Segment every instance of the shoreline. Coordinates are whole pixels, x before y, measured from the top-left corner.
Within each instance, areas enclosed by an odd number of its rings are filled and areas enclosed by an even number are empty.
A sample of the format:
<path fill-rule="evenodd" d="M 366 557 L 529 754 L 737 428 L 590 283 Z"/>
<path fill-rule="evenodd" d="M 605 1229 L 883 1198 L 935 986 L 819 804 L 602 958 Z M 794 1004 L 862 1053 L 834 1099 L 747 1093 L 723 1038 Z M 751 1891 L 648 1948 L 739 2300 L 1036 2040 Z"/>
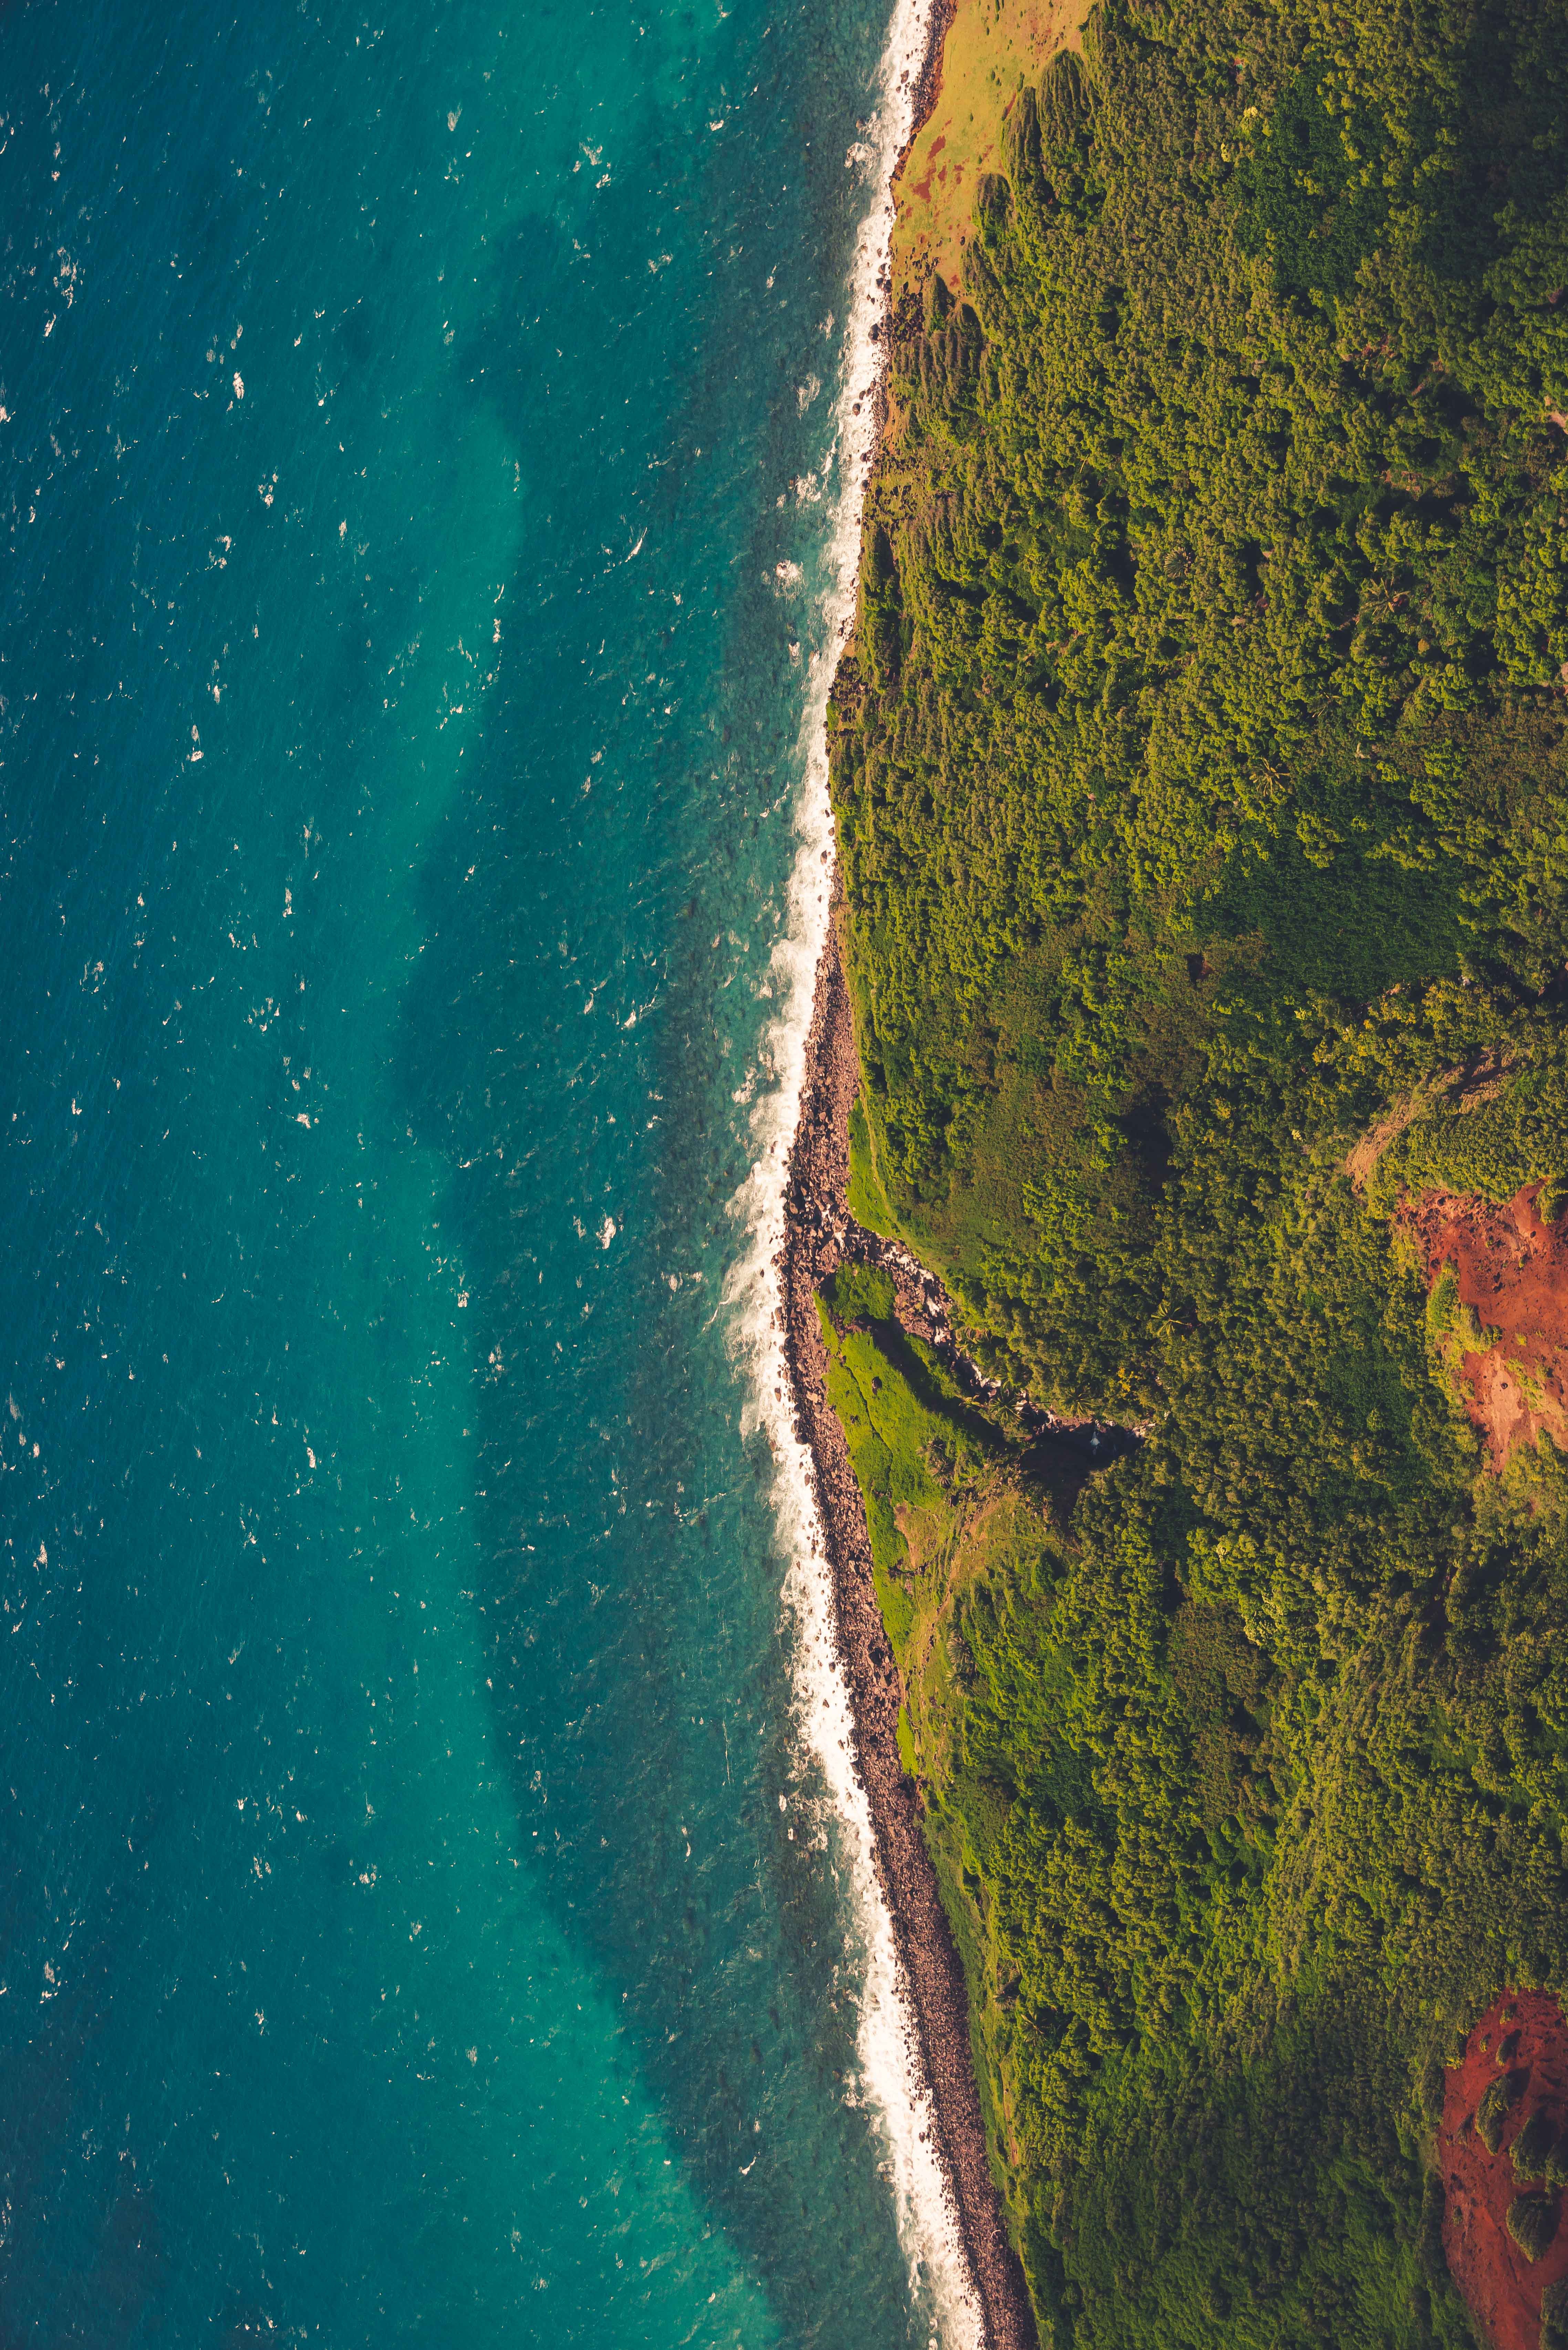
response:
<path fill-rule="evenodd" d="M 891 180 L 895 184 L 916 140 L 933 110 L 940 89 L 942 58 L 946 36 L 957 10 L 958 0 L 933 0 L 927 52 L 911 93 L 911 118 L 908 139 L 895 163 Z"/>
<path fill-rule="evenodd" d="M 777 1191 L 759 1219 L 768 1235 L 755 1266 L 773 1293 L 772 1333 L 753 1332 L 759 1399 L 783 1374 L 776 1460 L 793 1452 L 803 1515 L 785 1536 L 816 1559 L 817 1593 L 794 1599 L 809 1648 L 820 1638 L 840 1693 L 822 1697 L 837 1724 L 836 1755 L 821 1742 L 826 1725 L 813 1698 L 812 1739 L 849 1822 L 858 1814 L 867 1890 L 882 1914 L 883 1950 L 867 1987 L 881 2022 L 898 2017 L 904 2084 L 889 2111 L 896 2160 L 913 2167 L 899 2190 L 918 2212 L 922 2194 L 940 2199 L 941 2228 L 921 2253 L 940 2302 L 956 2291 L 963 2339 L 981 2350 L 1040 2350 L 1032 2308 L 992 2173 L 970 2038 L 968 1990 L 920 1828 L 917 1788 L 902 1771 L 896 1731 L 903 1689 L 877 1603 L 865 1510 L 840 1427 L 827 1402 L 815 1288 L 846 1253 L 878 1245 L 847 1217 L 848 1113 L 860 1077 L 842 953 L 844 905 L 829 801 L 826 724 L 827 696 L 853 630 L 866 492 L 874 476 L 887 423 L 898 178 L 940 95 L 945 45 L 958 0 L 912 0 L 924 45 L 892 56 L 885 88 L 901 115 L 878 227 L 859 249 L 870 315 L 860 328 L 867 374 L 851 363 L 839 404 L 841 479 L 854 499 L 853 543 L 840 549 L 841 598 L 808 767 L 818 764 L 820 804 L 804 830 L 794 884 L 804 913 L 815 893 L 815 962 L 792 973 L 788 1051 L 798 1075 L 794 1118 L 767 1146 L 753 1183 L 772 1157 Z M 896 1275 L 900 1296 L 932 1305 L 913 1260 Z M 810 1012 L 803 1040 L 798 1022 L 808 984 Z"/>
<path fill-rule="evenodd" d="M 853 1245 L 847 1205 L 848 1118 L 860 1076 L 843 955 L 844 895 L 835 846 L 827 921 L 815 972 L 796 1124 L 789 1144 L 783 1202 L 783 1244 L 775 1263 L 794 1431 L 807 1455 L 831 1589 L 831 1633 L 847 1694 L 852 1767 L 865 1795 L 871 1830 L 871 1857 L 907 1991 L 913 2058 L 929 2101 L 937 2167 L 977 2304 L 984 2350 L 1039 2350 L 1039 2338 L 1021 2263 L 1012 2248 L 991 2168 L 970 2036 L 968 1988 L 920 1828 L 916 1789 L 902 1769 L 896 1737 L 902 1687 L 877 1602 L 864 1502 L 826 1387 L 826 1357 L 817 1323 L 816 1290 Z M 888 183 L 894 205 L 898 178 L 940 93 L 943 50 L 957 0 L 932 0 L 926 52 L 914 81 L 908 129 Z M 875 349 L 873 470 L 885 425 L 893 290 L 890 265 L 871 339 Z M 853 629 L 853 612 L 842 630 L 840 650 Z"/>
<path fill-rule="evenodd" d="M 876 1599 L 865 1510 L 842 1430 L 828 1402 L 815 1301 L 818 1285 L 843 1259 L 852 1227 L 846 1206 L 848 1114 L 859 1076 L 842 952 L 843 887 L 835 869 L 826 939 L 817 969 L 797 1128 L 790 1151 L 784 1198 L 784 1240 L 778 1269 L 784 1316 L 784 1341 L 798 1435 L 810 1457 L 834 1596 L 834 1630 L 849 1699 L 854 1762 L 870 1812 L 876 1868 L 909 1992 L 919 2065 L 934 2112 L 939 2163 L 978 2300 L 987 2350 L 1038 2350 L 1038 2337 L 1020 2262 L 1012 2250 L 990 2164 L 970 2040 L 968 1990 L 920 1829 L 916 1792 L 898 1758 L 897 1730 L 902 1687 Z"/>

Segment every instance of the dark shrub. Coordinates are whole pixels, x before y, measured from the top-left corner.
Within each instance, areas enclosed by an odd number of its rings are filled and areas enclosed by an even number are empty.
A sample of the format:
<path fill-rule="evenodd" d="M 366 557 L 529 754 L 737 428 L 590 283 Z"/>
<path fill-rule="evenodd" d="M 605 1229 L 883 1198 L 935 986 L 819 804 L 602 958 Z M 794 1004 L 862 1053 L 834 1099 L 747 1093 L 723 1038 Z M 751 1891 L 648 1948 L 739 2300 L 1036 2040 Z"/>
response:
<path fill-rule="evenodd" d="M 1557 2230 L 1559 2210 L 1556 2200 L 1532 2195 L 1517 2197 L 1511 2205 L 1507 2218 L 1508 2231 L 1518 2247 L 1532 2262 L 1539 2260 L 1552 2243 Z"/>
<path fill-rule="evenodd" d="M 1568 2350 L 1568 2282 L 1558 2282 L 1545 2286 L 1542 2293 L 1540 2350 Z"/>
<path fill-rule="evenodd" d="M 1545 2113 L 1538 2111 L 1528 2118 L 1515 2138 L 1511 2150 L 1511 2158 L 1515 2175 L 1521 2179 L 1532 2179 L 1542 2176 L 1557 2136 L 1555 2121 Z"/>
<path fill-rule="evenodd" d="M 1044 78 L 1038 103 L 1038 120 L 1044 142 L 1056 149 L 1069 148 L 1088 120 L 1091 106 L 1088 84 L 1078 56 L 1064 49 L 1054 58 Z"/>
<path fill-rule="evenodd" d="M 1447 2072 L 1440 2051 L 1434 2049 L 1428 2054 L 1423 2071 L 1421 2082 L 1421 2105 L 1425 2117 L 1429 2125 L 1436 2127 L 1442 2118 L 1446 2092 Z"/>
<path fill-rule="evenodd" d="M 1521 2084 L 1517 2074 L 1508 2074 L 1500 2077 L 1488 2087 L 1475 2116 L 1476 2133 L 1489 2152 L 1495 2154 L 1499 2149 L 1505 2123 L 1519 2097 Z"/>

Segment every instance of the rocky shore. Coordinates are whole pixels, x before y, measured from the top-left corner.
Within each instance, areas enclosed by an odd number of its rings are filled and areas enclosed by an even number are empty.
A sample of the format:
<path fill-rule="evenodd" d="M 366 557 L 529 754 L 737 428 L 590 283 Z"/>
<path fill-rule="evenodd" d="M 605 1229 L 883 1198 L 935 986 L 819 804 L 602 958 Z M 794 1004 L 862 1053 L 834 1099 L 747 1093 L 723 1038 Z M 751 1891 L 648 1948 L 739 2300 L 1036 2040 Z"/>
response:
<path fill-rule="evenodd" d="M 819 1286 L 846 1257 L 873 1258 L 893 1275 L 900 1318 L 908 1329 L 950 1349 L 951 1316 L 940 1284 L 906 1251 L 862 1231 L 847 1214 L 848 1118 L 859 1076 L 842 953 L 843 899 L 836 876 L 826 943 L 818 967 L 799 1118 L 789 1164 L 780 1284 L 797 1432 L 810 1453 L 834 1588 L 837 1640 L 852 1705 L 856 1765 L 869 1803 L 880 1888 L 888 1904 L 913 2010 L 919 2060 L 931 2092 L 941 2167 L 979 2300 L 987 2350 L 1038 2350 L 1038 2337 L 1021 2265 L 1012 2249 L 990 2166 L 970 2043 L 967 1987 L 920 1829 L 916 1789 L 902 1769 L 896 1739 L 902 1685 L 877 1604 L 865 1508 L 840 1426 L 829 1405 L 815 1298 Z M 940 85 L 943 44 L 956 0 L 935 0 L 927 54 L 914 91 L 911 140 L 934 106 Z M 872 330 L 883 347 L 876 394 L 879 425 L 886 394 L 887 317 Z"/>
<path fill-rule="evenodd" d="M 957 0 L 934 0 L 927 52 L 913 92 L 910 146 L 932 112 L 940 90 L 943 46 L 956 9 Z M 907 159 L 909 149 L 907 144 L 896 168 L 895 178 Z"/>
<path fill-rule="evenodd" d="M 846 1255 L 870 1253 L 846 1211 L 848 1114 L 859 1076 L 841 952 L 843 908 L 836 884 L 828 940 L 818 972 L 800 1116 L 790 1164 L 781 1284 L 798 1430 L 811 1454 L 835 1590 L 838 1642 L 854 1711 L 857 1765 L 868 1798 L 878 1867 L 913 2004 L 921 2060 L 932 2094 L 943 2167 L 980 2300 L 988 2350 L 1037 2350 L 1037 2336 L 1021 2267 L 1011 2245 L 989 2162 L 970 2044 L 967 1989 L 920 1830 L 916 1794 L 899 1762 L 897 1737 L 901 1683 L 877 1605 L 864 1504 L 838 1421 L 828 1405 L 815 1298 L 818 1286 Z M 888 1252 L 904 1309 L 913 1326 L 940 1327 L 945 1302 L 905 1252 Z"/>

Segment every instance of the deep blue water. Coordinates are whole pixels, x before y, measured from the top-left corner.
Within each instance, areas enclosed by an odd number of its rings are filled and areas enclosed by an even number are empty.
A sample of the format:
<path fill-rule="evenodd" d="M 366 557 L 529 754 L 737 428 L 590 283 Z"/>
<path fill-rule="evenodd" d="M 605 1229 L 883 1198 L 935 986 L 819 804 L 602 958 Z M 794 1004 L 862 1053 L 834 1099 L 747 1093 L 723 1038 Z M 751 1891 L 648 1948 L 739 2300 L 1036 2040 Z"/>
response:
<path fill-rule="evenodd" d="M 783 910 L 826 513 L 793 486 L 821 463 L 864 182 L 844 158 L 869 109 L 888 0 L 544 5 L 544 0 L 254 0 L 247 8 L 42 2 L 5 12 L 1 149 L 0 1024 L 6 1040 L 0 1271 L 0 2340 L 5 2344 L 924 2345 L 930 2317 L 898 2241 L 877 2124 L 855 2093 L 855 1942 L 828 1836 L 790 1837 L 798 1780 L 763 1438 L 742 1434 L 742 1392 L 719 1305 L 749 1139 L 742 1097 L 771 1000 L 760 988 Z"/>

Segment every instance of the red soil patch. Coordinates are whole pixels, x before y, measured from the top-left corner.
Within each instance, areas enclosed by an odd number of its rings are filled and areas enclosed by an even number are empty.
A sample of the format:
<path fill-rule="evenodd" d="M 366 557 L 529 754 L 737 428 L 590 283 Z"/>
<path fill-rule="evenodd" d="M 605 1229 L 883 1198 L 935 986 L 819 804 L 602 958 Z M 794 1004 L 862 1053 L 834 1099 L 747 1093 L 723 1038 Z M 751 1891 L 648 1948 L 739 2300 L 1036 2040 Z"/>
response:
<path fill-rule="evenodd" d="M 1542 1992 L 1526 1991 L 1502 1994 L 1471 2031 L 1461 2065 L 1449 2073 L 1437 2149 L 1445 2191 L 1443 2245 L 1451 2275 L 1494 2350 L 1538 2350 L 1544 2287 L 1568 2277 L 1568 2221 L 1538 2262 L 1529 2262 L 1506 2230 L 1507 2211 L 1521 2189 L 1509 2158 L 1513 2140 L 1533 2115 L 1543 2110 L 1560 2129 L 1568 2122 L 1568 2032 L 1556 2002 Z M 1521 2095 L 1504 2125 L 1499 2152 L 1490 2155 L 1473 2128 L 1473 2116 L 1488 2087 L 1505 2073 L 1522 2077 Z"/>
<path fill-rule="evenodd" d="M 910 192 L 923 203 L 929 203 L 936 160 L 948 144 L 944 136 L 939 136 L 929 150 L 929 161 L 931 168 L 928 170 L 924 179 L 913 184 Z"/>
<path fill-rule="evenodd" d="M 1464 1348 L 1458 1366 L 1468 1416 L 1487 1439 L 1491 1466 L 1500 1470 L 1517 1444 L 1533 1446 L 1542 1431 L 1568 1451 L 1568 1236 L 1562 1222 L 1543 1224 L 1537 1211 L 1540 1184 L 1531 1184 L 1502 1208 L 1473 1197 L 1429 1191 L 1400 1211 L 1424 1253 L 1428 1285 L 1435 1284 L 1445 1264 L 1454 1269 L 1460 1300 L 1497 1338 L 1482 1350 Z"/>

